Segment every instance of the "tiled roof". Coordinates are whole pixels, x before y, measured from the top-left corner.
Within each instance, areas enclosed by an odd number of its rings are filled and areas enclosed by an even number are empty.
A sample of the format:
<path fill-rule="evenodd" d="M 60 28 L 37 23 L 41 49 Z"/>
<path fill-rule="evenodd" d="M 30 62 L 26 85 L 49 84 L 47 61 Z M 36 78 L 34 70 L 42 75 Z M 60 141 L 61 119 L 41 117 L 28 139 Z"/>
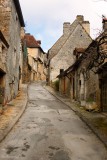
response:
<path fill-rule="evenodd" d="M 85 52 L 86 48 L 75 48 L 74 53 L 73 51 L 73 55 L 77 56 L 76 57 L 77 60 L 81 55 L 83 55 Z"/>
<path fill-rule="evenodd" d="M 85 52 L 86 48 L 75 48 L 75 52 L 76 51 L 80 53 L 81 53 Z"/>
<path fill-rule="evenodd" d="M 34 36 L 32 35 L 29 34 L 31 33 L 26 33 L 24 36 L 23 40 L 22 38 L 22 43 L 26 45 L 27 48 L 36 48 L 40 49 L 43 54 L 45 54 L 45 53 L 41 47 L 41 45 L 40 47 L 41 41 L 40 40 L 36 40 Z"/>
<path fill-rule="evenodd" d="M 27 47 L 32 48 L 39 48 L 40 47 L 39 42 L 35 39 L 33 35 L 27 34 L 25 34 L 24 39 L 26 42 Z"/>

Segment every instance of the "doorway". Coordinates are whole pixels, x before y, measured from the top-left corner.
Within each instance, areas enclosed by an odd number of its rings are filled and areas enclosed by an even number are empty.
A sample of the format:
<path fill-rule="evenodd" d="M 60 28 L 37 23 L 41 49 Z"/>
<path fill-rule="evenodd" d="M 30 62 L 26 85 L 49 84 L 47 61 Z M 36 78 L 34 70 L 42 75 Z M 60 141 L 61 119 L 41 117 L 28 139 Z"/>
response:
<path fill-rule="evenodd" d="M 5 81 L 4 76 L 5 78 L 5 73 L 1 71 L 0 72 L 0 104 L 1 106 L 4 102 L 4 101 L 5 87 L 4 86 L 5 82 L 4 79 Z"/>
<path fill-rule="evenodd" d="M 101 93 L 101 97 L 102 107 L 103 111 L 107 111 L 107 77 L 105 78 L 103 78 L 102 82 Z"/>

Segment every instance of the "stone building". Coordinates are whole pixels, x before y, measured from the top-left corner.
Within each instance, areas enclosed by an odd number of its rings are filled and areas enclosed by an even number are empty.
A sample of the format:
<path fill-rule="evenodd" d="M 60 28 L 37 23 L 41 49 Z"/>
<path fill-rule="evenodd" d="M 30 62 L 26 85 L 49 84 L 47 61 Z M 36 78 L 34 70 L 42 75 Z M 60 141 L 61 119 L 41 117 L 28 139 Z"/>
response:
<path fill-rule="evenodd" d="M 7 48 L 6 61 L 6 69 L 5 73 L 4 90 L 4 104 L 8 102 L 12 99 L 15 98 L 18 92 L 19 86 L 19 74 L 20 68 L 19 64 L 21 45 L 21 40 L 20 35 L 21 27 L 24 27 L 24 22 L 22 12 L 20 6 L 19 0 L 0 0 L 0 29 L 9 45 L 8 50 Z M 3 56 L 2 59 L 4 58 Z"/>
<path fill-rule="evenodd" d="M 29 73 L 27 73 L 31 76 L 30 77 L 29 81 L 33 81 L 44 80 L 46 79 L 44 72 L 44 57 L 45 53 L 41 47 L 40 44 L 41 46 L 41 41 L 37 41 L 34 37 L 35 36 L 28 34 L 30 33 L 26 33 L 23 39 L 23 44 L 25 44 L 27 48 L 26 47 L 27 51 L 28 65 L 31 71 L 30 75 Z"/>
<path fill-rule="evenodd" d="M 25 33 L 25 29 L 23 28 L 21 28 L 21 42 L 22 46 L 21 44 L 22 48 L 22 52 L 20 60 L 20 65 L 21 63 L 20 67 L 21 65 L 21 82 L 26 84 L 26 83 L 30 82 L 31 76 L 31 67 L 28 63 L 28 54 L 26 42 L 24 39 Z"/>
<path fill-rule="evenodd" d="M 107 111 L 107 30 L 106 25 L 107 19 L 103 20 L 104 31 L 94 40 L 92 42 L 87 48 L 75 48 L 74 52 L 73 53 L 75 57 L 75 61 L 69 68 L 64 71 L 62 70 L 58 76 L 59 80 L 59 91 L 67 95 L 73 100 L 77 101 L 88 110 Z"/>
<path fill-rule="evenodd" d="M 88 47 L 88 46 L 92 41 L 91 37 L 90 36 L 90 26 L 89 21 L 84 21 L 84 17 L 80 15 L 77 15 L 76 20 L 71 24 L 68 22 L 64 23 L 63 26 L 63 34 L 51 48 L 49 49 L 48 54 L 49 67 L 48 70 L 48 77 L 49 83 L 54 82 L 56 78 L 60 71 L 60 69 L 62 69 L 66 70 L 70 65 L 74 63 L 75 59 L 74 55 L 73 57 L 73 52 L 76 47 L 78 46 L 80 48 L 84 48 Z"/>
<path fill-rule="evenodd" d="M 0 32 L 0 105 L 4 104 L 5 89 L 6 77 L 7 68 L 6 63 L 7 53 L 9 46 L 8 42 L 6 40 L 3 35 L 1 31 Z"/>
<path fill-rule="evenodd" d="M 98 67 L 97 72 L 99 79 L 99 95 L 100 93 L 99 98 L 99 106 L 100 106 L 102 111 L 107 111 L 107 18 L 103 18 L 102 22 L 103 24 L 103 33 L 99 35 L 101 36 L 98 37 L 98 44 L 97 51 L 99 56 L 97 62 L 98 60 L 99 67 L 98 65 L 97 69 Z M 95 62 L 94 65 L 95 67 Z"/>
<path fill-rule="evenodd" d="M 87 49 L 83 48 L 75 48 L 74 53 L 74 55 L 76 58 L 75 62 L 66 70 L 59 74 L 58 77 L 60 82 L 59 83 L 59 90 L 60 92 L 65 94 L 71 98 L 71 100 L 79 101 L 78 102 L 82 105 L 80 106 L 85 106 L 89 104 L 90 106 L 90 109 L 94 109 L 92 108 L 97 106 L 96 105 L 94 102 L 96 102 L 98 99 L 99 94 L 96 94 L 99 92 L 98 75 L 93 72 L 90 69 L 90 71 L 87 69 L 89 65 L 89 63 L 91 56 L 89 58 L 89 55 L 91 55 L 92 49 L 92 47 L 95 47 L 95 53 L 96 51 L 96 43 L 94 40 L 89 46 Z M 92 102 L 95 105 L 93 106 L 92 107 Z M 87 110 L 89 107 L 89 106 L 87 106 Z M 91 48 L 91 53 L 90 51 Z M 91 104 L 88 103 L 90 102 Z"/>

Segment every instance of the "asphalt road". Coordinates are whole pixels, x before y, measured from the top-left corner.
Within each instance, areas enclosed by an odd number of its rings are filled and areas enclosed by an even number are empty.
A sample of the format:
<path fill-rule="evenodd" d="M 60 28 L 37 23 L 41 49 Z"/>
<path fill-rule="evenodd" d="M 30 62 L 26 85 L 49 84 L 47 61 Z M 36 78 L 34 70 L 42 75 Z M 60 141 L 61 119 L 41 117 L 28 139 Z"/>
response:
<path fill-rule="evenodd" d="M 57 99 L 46 90 L 42 86 L 40 83 L 31 83 L 28 88 L 28 102 L 27 107 L 23 115 L 6 138 L 0 145 L 0 160 L 38 160 L 95 160 L 107 160 L 107 151 L 103 144 L 99 140 L 78 116 L 69 108 L 64 104 Z"/>

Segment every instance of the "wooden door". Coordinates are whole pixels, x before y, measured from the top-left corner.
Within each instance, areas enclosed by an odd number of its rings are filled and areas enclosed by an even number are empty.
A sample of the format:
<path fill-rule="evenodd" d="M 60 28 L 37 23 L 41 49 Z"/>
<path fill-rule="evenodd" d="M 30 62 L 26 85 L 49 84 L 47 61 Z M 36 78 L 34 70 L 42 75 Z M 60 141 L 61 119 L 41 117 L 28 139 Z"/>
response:
<path fill-rule="evenodd" d="M 103 111 L 107 111 L 107 78 L 105 78 L 104 80 L 103 78 L 102 85 L 101 97 L 102 101 L 102 107 Z"/>
<path fill-rule="evenodd" d="M 0 87 L 0 104 L 3 104 L 4 98 L 4 88 Z"/>
<path fill-rule="evenodd" d="M 4 73 L 2 72 L 0 72 L 0 104 L 3 104 L 4 100 L 4 92 L 5 91 L 4 84 Z"/>

